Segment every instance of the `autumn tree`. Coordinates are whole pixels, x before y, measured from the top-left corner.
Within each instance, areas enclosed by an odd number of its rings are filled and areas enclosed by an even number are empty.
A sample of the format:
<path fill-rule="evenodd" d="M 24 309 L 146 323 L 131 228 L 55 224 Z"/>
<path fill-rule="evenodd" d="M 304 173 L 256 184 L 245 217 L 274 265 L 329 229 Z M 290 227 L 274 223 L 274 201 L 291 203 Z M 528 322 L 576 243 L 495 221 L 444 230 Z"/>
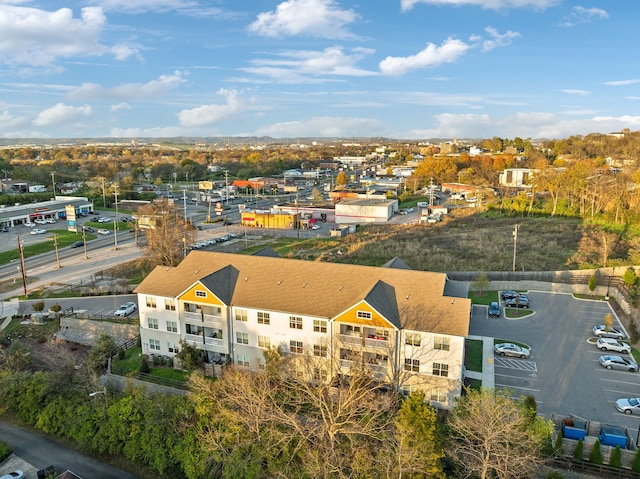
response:
<path fill-rule="evenodd" d="M 460 399 L 447 419 L 447 424 L 449 432 L 447 452 L 463 472 L 465 476 L 476 476 L 482 479 L 494 478 L 501 479 L 511 479 L 533 477 L 533 473 L 542 462 L 539 452 L 540 438 L 531 433 L 531 419 L 519 403 L 492 390 L 468 390 Z"/>
<path fill-rule="evenodd" d="M 344 187 L 348 184 L 348 180 L 347 175 L 344 171 L 340 171 L 336 177 L 336 186 L 340 187 Z"/>
<path fill-rule="evenodd" d="M 152 264 L 168 266 L 176 266 L 184 257 L 187 245 L 193 243 L 194 233 L 192 225 L 188 224 L 180 214 L 178 208 L 172 203 L 165 199 L 161 201 L 152 203 L 140 209 L 138 223 L 145 231 L 147 242 L 146 253 Z"/>

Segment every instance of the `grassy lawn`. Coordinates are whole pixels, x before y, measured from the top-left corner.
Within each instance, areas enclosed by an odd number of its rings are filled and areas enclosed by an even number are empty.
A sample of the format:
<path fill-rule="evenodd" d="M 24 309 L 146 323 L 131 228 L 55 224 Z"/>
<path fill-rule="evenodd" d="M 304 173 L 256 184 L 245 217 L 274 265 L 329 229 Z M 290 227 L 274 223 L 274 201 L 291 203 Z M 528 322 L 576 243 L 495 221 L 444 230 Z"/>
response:
<path fill-rule="evenodd" d="M 529 309 L 515 308 L 505 308 L 504 311 L 505 318 L 516 319 L 526 317 L 531 315 L 535 312 Z"/>
<path fill-rule="evenodd" d="M 467 370 L 477 372 L 482 372 L 483 362 L 483 340 L 477 340 L 465 339 L 465 365 Z"/>
<path fill-rule="evenodd" d="M 112 370 L 118 374 L 126 375 L 129 373 L 138 371 L 140 367 L 142 352 L 140 347 L 136 347 L 130 349 L 125 352 L 125 358 L 122 360 L 118 359 L 114 359 L 112 366 Z M 150 375 L 154 377 L 173 380 L 183 382 L 187 381 L 190 373 L 182 371 L 176 370 L 170 367 L 153 367 L 152 365 Z"/>
<path fill-rule="evenodd" d="M 25 246 L 23 249 L 25 258 L 52 251 L 55 249 L 53 237 L 49 237 L 45 241 L 31 245 Z M 64 230 L 50 230 L 49 233 L 55 234 L 58 248 L 64 248 L 70 246 L 73 242 L 82 240 L 82 234 L 71 232 Z M 12 261 L 19 259 L 19 255 L 16 241 L 16 249 L 0 252 L 0 264 L 6 264 Z M 88 233 L 86 236 L 87 241 L 95 238 L 96 236 Z"/>
<path fill-rule="evenodd" d="M 484 305 L 488 306 L 491 302 L 498 301 L 498 291 L 486 291 L 482 292 L 478 291 L 469 291 L 468 295 L 469 299 L 471 299 L 473 304 Z"/>
<path fill-rule="evenodd" d="M 1 333 L 0 337 L 5 338 L 30 338 L 35 340 L 44 342 L 51 338 L 52 335 L 60 329 L 60 322 L 57 320 L 52 320 L 42 324 L 21 324 L 19 319 L 13 319 L 5 329 Z"/>

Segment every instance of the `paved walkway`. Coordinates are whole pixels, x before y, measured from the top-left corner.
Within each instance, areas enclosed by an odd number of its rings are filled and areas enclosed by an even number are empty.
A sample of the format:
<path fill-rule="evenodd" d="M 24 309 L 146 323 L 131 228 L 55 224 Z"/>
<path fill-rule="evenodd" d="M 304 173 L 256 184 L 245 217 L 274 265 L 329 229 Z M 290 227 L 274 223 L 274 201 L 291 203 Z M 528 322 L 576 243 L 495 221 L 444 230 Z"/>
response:
<path fill-rule="evenodd" d="M 479 340 L 483 341 L 483 355 L 482 372 L 478 372 L 466 370 L 465 375 L 468 378 L 481 380 L 483 388 L 493 389 L 495 386 L 495 376 L 494 353 L 494 338 L 490 337 L 473 336 L 469 336 L 468 339 L 475 340 Z"/>

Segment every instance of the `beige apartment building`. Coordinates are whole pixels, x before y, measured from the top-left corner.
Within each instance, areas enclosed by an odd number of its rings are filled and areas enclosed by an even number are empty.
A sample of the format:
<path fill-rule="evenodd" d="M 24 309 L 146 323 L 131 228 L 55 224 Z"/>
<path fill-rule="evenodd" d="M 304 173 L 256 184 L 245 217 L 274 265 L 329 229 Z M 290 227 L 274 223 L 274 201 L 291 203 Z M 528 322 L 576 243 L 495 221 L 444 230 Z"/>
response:
<path fill-rule="evenodd" d="M 172 268 L 158 266 L 137 288 L 143 353 L 171 357 L 178 353 L 181 339 L 200 349 L 206 362 L 222 364 L 229 363 L 259 372 L 265 365 L 263 351 L 276 347 L 284 354 L 312 365 L 309 380 L 330 381 L 357 368 L 366 368 L 377 380 L 401 391 L 423 390 L 434 406 L 448 408 L 460 394 L 463 380 L 464 342 L 468 334 L 471 302 L 466 298 L 446 295 L 448 279 L 445 274 L 411 270 L 401 261 L 390 262 L 384 267 L 377 267 L 288 259 L 270 255 L 242 255 L 212 252 L 192 251 L 179 266 Z"/>

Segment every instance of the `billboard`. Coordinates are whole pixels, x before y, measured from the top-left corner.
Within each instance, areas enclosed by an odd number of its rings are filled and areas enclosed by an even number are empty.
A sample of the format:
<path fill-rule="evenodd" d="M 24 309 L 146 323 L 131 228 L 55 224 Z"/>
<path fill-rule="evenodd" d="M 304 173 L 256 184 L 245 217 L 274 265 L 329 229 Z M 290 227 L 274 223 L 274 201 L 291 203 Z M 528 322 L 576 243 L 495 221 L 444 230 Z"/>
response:
<path fill-rule="evenodd" d="M 198 184 L 198 189 L 203 190 L 210 190 L 214 188 L 213 182 L 209 181 L 199 181 Z"/>
<path fill-rule="evenodd" d="M 77 233 L 76 211 L 74 205 L 65 205 L 65 211 L 68 231 L 75 232 Z"/>

